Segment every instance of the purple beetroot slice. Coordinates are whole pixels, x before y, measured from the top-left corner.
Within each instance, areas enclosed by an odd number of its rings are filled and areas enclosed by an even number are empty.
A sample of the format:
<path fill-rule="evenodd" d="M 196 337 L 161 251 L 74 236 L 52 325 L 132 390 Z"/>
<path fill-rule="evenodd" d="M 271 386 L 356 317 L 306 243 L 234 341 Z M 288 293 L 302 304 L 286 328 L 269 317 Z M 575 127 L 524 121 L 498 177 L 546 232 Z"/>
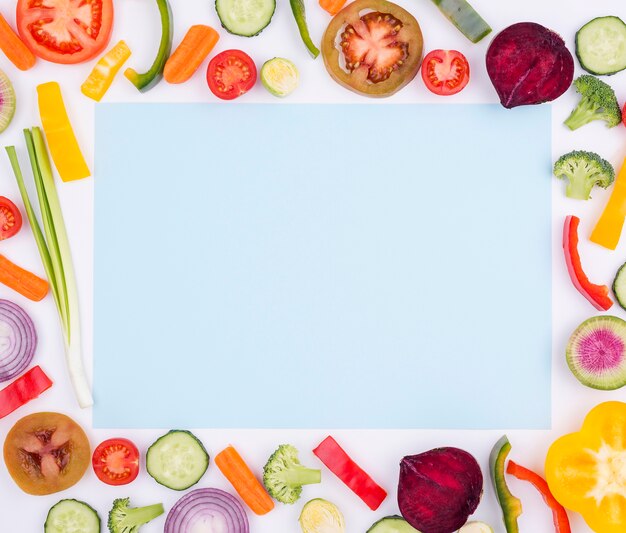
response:
<path fill-rule="evenodd" d="M 479 465 L 471 454 L 458 448 L 444 447 L 435 449 L 416 455 L 406 456 L 401 460 L 398 490 L 398 501 L 400 512 L 410 525 L 422 533 L 454 533 L 464 525 L 469 517 L 476 509 L 480 501 L 483 489 L 483 476 Z"/>
<path fill-rule="evenodd" d="M 571 85 L 574 73 L 574 61 L 562 38 L 558 34 L 539 24 L 530 22 L 522 22 L 510 26 L 499 33 L 492 41 L 487 52 L 486 61 L 488 74 L 504 107 L 511 108 L 518 106 L 538 104 L 551 101 L 562 95 Z"/>

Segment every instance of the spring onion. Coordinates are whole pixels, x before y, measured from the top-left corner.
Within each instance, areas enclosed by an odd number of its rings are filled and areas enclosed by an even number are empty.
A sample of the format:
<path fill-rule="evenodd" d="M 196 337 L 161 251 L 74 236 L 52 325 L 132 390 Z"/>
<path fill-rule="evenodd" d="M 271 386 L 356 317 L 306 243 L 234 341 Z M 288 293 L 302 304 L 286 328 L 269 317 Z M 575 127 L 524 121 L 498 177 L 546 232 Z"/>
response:
<path fill-rule="evenodd" d="M 24 132 L 40 208 L 43 232 L 36 216 L 28 195 L 14 145 L 6 148 L 27 214 L 58 311 L 64 338 L 66 360 L 71 380 L 78 403 L 83 408 L 93 405 L 91 392 L 84 368 L 82 359 L 78 297 L 70 247 L 43 134 L 39 128 L 35 127 Z"/>

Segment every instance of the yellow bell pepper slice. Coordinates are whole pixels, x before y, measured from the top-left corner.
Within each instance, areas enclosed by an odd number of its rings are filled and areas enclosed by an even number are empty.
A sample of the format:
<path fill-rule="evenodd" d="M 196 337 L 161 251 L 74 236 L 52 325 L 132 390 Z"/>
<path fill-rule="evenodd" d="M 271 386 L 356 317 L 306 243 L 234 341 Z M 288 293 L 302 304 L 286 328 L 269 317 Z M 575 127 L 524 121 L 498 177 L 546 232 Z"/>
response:
<path fill-rule="evenodd" d="M 625 160 L 615 182 L 612 193 L 606 206 L 590 237 L 591 241 L 609 249 L 613 250 L 617 247 L 620 237 L 626 216 L 626 160 Z"/>
<path fill-rule="evenodd" d="M 111 85 L 116 75 L 123 65 L 131 55 L 131 52 L 125 41 L 121 40 L 97 62 L 89 76 L 81 86 L 81 90 L 84 95 L 94 100 L 99 102 L 105 94 Z"/>
<path fill-rule="evenodd" d="M 82 154 L 67 114 L 60 87 L 57 82 L 49 82 L 37 86 L 38 101 L 40 116 L 50 152 L 56 168 L 61 178 L 65 182 L 77 180 L 91 176 L 90 171 Z"/>
<path fill-rule="evenodd" d="M 553 443 L 548 452 L 545 465 L 546 480 L 553 495 L 564 507 L 581 514 L 591 529 L 598 533 L 624 533 L 626 529 L 626 403 L 614 401 L 602 403 L 589 412 L 580 431 L 562 437 Z"/>

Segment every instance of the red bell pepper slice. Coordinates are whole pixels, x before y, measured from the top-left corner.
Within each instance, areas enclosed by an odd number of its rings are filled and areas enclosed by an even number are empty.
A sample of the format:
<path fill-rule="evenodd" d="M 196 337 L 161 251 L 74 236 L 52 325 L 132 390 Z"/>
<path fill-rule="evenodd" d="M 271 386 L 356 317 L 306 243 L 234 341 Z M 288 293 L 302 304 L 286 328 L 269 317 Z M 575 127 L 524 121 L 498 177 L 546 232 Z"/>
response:
<path fill-rule="evenodd" d="M 35 366 L 2 390 L 0 390 L 0 418 L 3 418 L 30 401 L 36 398 L 45 391 L 51 387 L 53 383 L 39 366 Z"/>
<path fill-rule="evenodd" d="M 578 250 L 578 227 L 580 220 L 577 216 L 569 216 L 565 219 L 563 235 L 563 247 L 567 266 L 570 277 L 574 285 L 577 289 L 596 309 L 606 311 L 614 304 L 609 295 L 609 287 L 605 285 L 597 285 L 590 282 L 583 270 L 580 257 Z"/>
<path fill-rule="evenodd" d="M 320 443 L 312 452 L 344 483 L 373 510 L 377 509 L 387 496 L 387 492 L 381 487 L 360 467 L 354 462 L 335 440 L 332 436 L 328 436 L 325 440 Z"/>
<path fill-rule="evenodd" d="M 554 524 L 556 533 L 571 533 L 571 529 L 567 513 L 564 507 L 555 499 L 550 490 L 546 481 L 540 476 L 534 472 L 509 460 L 507 467 L 506 472 L 520 480 L 530 482 L 540 493 L 546 503 L 552 511 Z"/>

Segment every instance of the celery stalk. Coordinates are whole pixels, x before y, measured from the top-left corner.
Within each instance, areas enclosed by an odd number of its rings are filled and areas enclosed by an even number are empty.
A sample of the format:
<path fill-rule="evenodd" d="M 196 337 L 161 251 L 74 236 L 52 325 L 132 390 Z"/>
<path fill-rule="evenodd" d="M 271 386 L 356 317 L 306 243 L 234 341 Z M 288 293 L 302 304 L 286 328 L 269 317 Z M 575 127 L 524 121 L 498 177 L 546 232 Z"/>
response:
<path fill-rule="evenodd" d="M 56 303 L 63 332 L 66 360 L 71 380 L 78 403 L 83 408 L 93 405 L 93 401 L 82 360 L 79 307 L 78 295 L 70 248 L 66 230 L 43 134 L 39 128 L 24 131 L 39 202 L 45 235 L 42 232 L 26 190 L 14 147 L 6 147 L 18 185 L 52 291 Z"/>

